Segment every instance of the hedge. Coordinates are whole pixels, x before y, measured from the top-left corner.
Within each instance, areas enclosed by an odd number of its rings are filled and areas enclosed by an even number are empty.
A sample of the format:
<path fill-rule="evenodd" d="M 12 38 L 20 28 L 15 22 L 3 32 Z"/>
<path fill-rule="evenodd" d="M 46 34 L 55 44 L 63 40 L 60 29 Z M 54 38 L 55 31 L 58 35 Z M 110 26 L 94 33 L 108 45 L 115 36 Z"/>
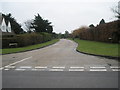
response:
<path fill-rule="evenodd" d="M 3 37 L 2 40 L 2 48 L 9 48 L 9 43 L 17 43 L 18 44 L 17 47 L 29 46 L 30 45 L 38 44 L 48 41 L 52 40 L 52 34 L 46 33 L 29 33 L 31 34 L 26 33 L 28 34 L 15 35 L 17 36 L 9 37 Z"/>

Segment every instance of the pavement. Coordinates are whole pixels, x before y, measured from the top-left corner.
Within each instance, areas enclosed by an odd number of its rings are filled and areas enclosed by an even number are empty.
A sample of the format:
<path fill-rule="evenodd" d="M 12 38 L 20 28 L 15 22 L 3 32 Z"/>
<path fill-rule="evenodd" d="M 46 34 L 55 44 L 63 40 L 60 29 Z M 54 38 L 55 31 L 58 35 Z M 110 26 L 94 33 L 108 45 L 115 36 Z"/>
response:
<path fill-rule="evenodd" d="M 88 55 L 83 54 L 76 51 L 77 43 L 74 42 L 70 40 L 62 39 L 60 41 L 50 46 L 40 49 L 25 52 L 12 54 L 2 55 L 2 66 L 0 69 L 2 70 L 3 86 L 4 87 L 52 87 L 98 87 L 96 88 L 103 87 L 114 87 L 112 88 L 118 87 L 118 71 L 120 71 L 119 62 L 116 60 L 112 59 L 108 59 L 101 57 L 94 56 Z M 92 82 L 88 84 L 88 81 Z"/>

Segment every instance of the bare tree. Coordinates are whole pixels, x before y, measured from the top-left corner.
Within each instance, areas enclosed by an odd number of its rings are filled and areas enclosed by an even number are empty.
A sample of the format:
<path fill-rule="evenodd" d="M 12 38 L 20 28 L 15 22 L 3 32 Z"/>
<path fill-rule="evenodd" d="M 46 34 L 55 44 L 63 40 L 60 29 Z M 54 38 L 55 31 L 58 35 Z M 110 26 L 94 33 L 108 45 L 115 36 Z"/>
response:
<path fill-rule="evenodd" d="M 120 21 L 120 0 L 118 3 L 118 7 L 117 5 L 116 7 L 111 9 L 116 15 L 114 16 L 117 17 Z"/>
<path fill-rule="evenodd" d="M 28 20 L 24 22 L 24 27 L 27 32 L 30 33 L 32 32 L 31 27 L 31 23 L 32 25 L 33 20 Z"/>

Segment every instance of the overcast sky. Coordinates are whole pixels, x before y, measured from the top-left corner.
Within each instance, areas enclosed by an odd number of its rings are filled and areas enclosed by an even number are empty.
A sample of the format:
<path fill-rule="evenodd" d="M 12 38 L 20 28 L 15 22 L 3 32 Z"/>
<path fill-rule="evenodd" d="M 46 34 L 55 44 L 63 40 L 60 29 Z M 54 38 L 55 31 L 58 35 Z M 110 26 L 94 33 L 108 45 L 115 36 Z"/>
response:
<path fill-rule="evenodd" d="M 44 19 L 48 19 L 52 24 L 54 28 L 54 32 L 60 33 L 58 32 L 64 33 L 65 31 L 66 30 L 70 32 L 75 29 L 81 26 L 90 26 L 88 25 L 93 24 L 95 25 L 99 23 L 99 22 L 102 18 L 105 19 L 106 22 L 109 22 L 115 20 L 114 13 L 110 9 L 116 6 L 117 6 L 117 2 L 120 0 L 19 0 L 21 1 L 15 0 L 1 0 L 0 3 L 0 12 L 5 13 L 3 14 L 11 13 L 14 18 L 21 24 L 27 20 L 34 19 L 34 15 L 37 15 L 38 12 Z"/>

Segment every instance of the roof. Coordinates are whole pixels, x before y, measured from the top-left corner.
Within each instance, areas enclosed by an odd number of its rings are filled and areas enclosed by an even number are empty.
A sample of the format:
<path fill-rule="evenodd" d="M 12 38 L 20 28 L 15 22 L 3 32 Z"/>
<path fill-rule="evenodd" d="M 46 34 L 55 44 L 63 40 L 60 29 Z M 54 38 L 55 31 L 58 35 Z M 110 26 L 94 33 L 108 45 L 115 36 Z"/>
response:
<path fill-rule="evenodd" d="M 7 26 L 5 20 L 2 16 L 2 13 L 0 13 L 0 35 L 14 35 L 15 33 L 11 30 L 11 26 L 10 21 L 8 21 L 8 25 Z M 1 31 L 1 29 L 2 29 L 2 30 Z"/>

